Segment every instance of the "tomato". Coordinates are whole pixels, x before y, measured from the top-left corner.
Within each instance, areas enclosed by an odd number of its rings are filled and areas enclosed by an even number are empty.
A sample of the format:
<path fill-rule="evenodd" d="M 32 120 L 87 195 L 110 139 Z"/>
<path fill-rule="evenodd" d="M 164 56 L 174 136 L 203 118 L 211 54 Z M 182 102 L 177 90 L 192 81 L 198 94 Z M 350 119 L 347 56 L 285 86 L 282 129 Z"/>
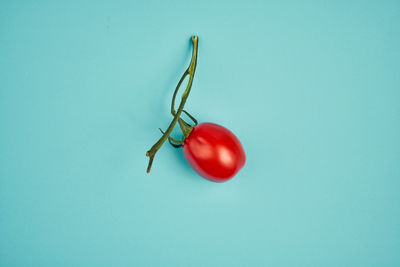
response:
<path fill-rule="evenodd" d="M 184 141 L 183 148 L 184 156 L 192 168 L 200 175 L 209 180 L 216 182 L 223 182 L 228 180 L 235 176 L 240 169 L 244 166 L 246 159 L 244 150 L 238 138 L 230 131 L 224 127 L 213 123 L 202 123 L 195 126 L 188 136 Z"/>
<path fill-rule="evenodd" d="M 149 173 L 156 153 L 167 140 L 173 147 L 178 148 L 183 147 L 184 156 L 193 169 L 203 177 L 212 181 L 219 182 L 223 182 L 228 180 L 235 176 L 240 169 L 245 165 L 246 157 L 243 147 L 237 137 L 227 129 L 219 125 L 211 123 L 205 123 L 197 124 L 197 120 L 184 109 L 185 104 L 191 89 L 197 63 L 198 36 L 192 36 L 193 49 L 191 62 L 189 66 L 185 71 L 178 83 L 173 94 L 171 106 L 171 113 L 173 118 L 165 133 L 161 128 L 162 136 L 145 154 L 149 159 L 147 169 L 147 173 Z M 175 111 L 175 100 L 178 91 L 184 80 L 189 76 L 185 91 L 183 92 L 179 108 Z M 184 140 L 176 140 L 170 136 L 174 128 L 178 122 L 184 136 Z M 184 112 L 193 122 L 196 126 L 192 126 L 180 117 Z"/>

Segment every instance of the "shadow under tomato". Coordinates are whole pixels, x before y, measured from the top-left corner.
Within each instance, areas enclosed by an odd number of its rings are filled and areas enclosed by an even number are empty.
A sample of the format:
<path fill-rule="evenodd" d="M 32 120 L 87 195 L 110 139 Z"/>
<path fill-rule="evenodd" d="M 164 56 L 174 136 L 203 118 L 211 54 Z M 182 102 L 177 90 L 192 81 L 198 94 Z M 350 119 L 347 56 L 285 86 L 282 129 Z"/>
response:
<path fill-rule="evenodd" d="M 184 154 L 181 147 L 177 149 L 173 149 L 172 153 L 174 153 L 175 158 L 176 158 L 179 166 L 178 168 L 184 172 L 185 176 L 185 177 L 192 178 L 198 180 L 202 179 L 191 167 L 184 156 Z"/>

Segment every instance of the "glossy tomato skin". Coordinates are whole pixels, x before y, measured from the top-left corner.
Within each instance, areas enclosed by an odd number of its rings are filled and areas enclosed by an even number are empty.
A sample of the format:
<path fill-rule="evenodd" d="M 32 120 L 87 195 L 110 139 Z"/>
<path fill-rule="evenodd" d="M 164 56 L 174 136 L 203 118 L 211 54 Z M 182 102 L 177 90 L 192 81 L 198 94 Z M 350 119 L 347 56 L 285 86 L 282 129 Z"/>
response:
<path fill-rule="evenodd" d="M 205 178 L 215 182 L 223 182 L 228 180 L 235 176 L 240 169 L 244 166 L 246 159 L 244 150 L 238 138 L 230 131 L 224 127 L 213 123 L 202 123 L 195 126 L 184 142 L 183 147 L 184 156 L 192 168 L 198 173 Z"/>

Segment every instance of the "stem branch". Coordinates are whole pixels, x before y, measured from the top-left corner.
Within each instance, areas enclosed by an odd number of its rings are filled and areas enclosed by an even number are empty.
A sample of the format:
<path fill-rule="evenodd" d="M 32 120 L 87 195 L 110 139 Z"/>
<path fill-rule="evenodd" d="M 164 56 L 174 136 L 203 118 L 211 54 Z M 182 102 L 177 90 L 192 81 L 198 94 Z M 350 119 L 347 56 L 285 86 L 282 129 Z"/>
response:
<path fill-rule="evenodd" d="M 197 63 L 198 38 L 198 36 L 193 36 L 192 39 L 193 47 L 192 58 L 189 66 L 184 73 L 177 86 L 174 93 L 173 100 L 171 107 L 171 112 L 174 117 L 169 126 L 165 132 L 162 136 L 151 148 L 151 149 L 146 152 L 146 156 L 150 157 L 147 169 L 147 173 L 150 172 L 154 157 L 157 152 L 168 138 L 179 119 L 180 121 L 180 116 L 182 112 L 188 96 L 190 92 L 193 81 L 194 76 Z M 181 102 L 177 111 L 175 113 L 174 105 L 174 101 L 178 90 L 183 81 L 188 74 L 189 76 L 189 80 L 185 90 L 182 95 Z"/>

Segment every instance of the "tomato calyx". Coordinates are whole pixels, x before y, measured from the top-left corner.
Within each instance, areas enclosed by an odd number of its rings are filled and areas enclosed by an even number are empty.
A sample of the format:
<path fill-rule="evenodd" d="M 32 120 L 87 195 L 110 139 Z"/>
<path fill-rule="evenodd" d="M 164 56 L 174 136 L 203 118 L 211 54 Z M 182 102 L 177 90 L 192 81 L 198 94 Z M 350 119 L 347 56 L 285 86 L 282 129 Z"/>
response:
<path fill-rule="evenodd" d="M 192 36 L 191 40 L 193 45 L 192 58 L 189 67 L 186 69 L 178 83 L 173 95 L 171 106 L 171 112 L 173 119 L 165 132 L 160 129 L 162 136 L 145 154 L 149 157 L 149 161 L 147 169 L 147 173 L 149 173 L 155 156 L 158 151 L 167 139 L 171 145 L 176 148 L 182 147 L 185 139 L 188 137 L 193 129 L 198 123 L 196 119 L 186 111 L 183 109 L 187 99 L 190 92 L 193 81 L 197 63 L 198 36 Z M 189 79 L 186 88 L 181 97 L 181 101 L 177 110 L 175 110 L 175 99 L 181 85 L 187 76 L 189 76 Z M 178 123 L 182 131 L 184 136 L 184 140 L 180 141 L 170 137 L 172 131 L 176 124 Z M 183 112 L 193 121 L 194 125 L 189 124 L 180 117 Z"/>
<path fill-rule="evenodd" d="M 173 138 L 170 136 L 168 136 L 168 140 L 171 145 L 175 148 L 179 148 L 183 146 L 185 140 L 190 134 L 195 126 L 199 124 L 198 123 L 196 119 L 186 111 L 184 110 L 182 111 L 186 114 L 187 114 L 188 117 L 191 118 L 194 123 L 194 125 L 191 125 L 181 118 L 178 119 L 178 123 L 182 132 L 184 137 L 183 140 L 177 140 Z M 160 127 L 159 129 L 164 136 L 165 133 Z"/>

